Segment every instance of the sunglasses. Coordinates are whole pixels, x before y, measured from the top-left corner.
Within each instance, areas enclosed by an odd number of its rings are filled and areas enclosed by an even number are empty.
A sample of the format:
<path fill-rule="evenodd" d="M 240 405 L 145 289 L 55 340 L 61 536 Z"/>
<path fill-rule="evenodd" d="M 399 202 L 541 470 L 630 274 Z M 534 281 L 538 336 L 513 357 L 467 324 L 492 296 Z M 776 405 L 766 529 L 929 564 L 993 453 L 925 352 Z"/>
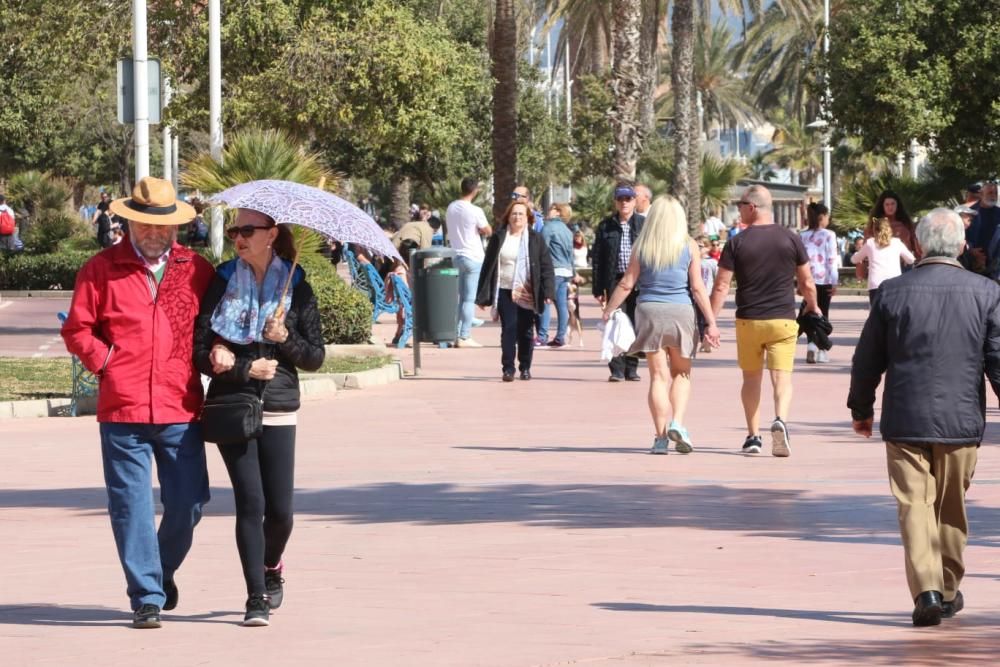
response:
<path fill-rule="evenodd" d="M 264 226 L 244 225 L 239 227 L 235 226 L 231 227 L 225 230 L 226 236 L 231 240 L 235 240 L 237 236 L 241 236 L 246 239 L 252 237 L 256 230 L 265 229 L 269 229 L 269 226 Z"/>
<path fill-rule="evenodd" d="M 620 202 L 624 202 L 633 201 L 635 198 L 632 196 L 621 196 L 616 198 L 616 201 Z"/>

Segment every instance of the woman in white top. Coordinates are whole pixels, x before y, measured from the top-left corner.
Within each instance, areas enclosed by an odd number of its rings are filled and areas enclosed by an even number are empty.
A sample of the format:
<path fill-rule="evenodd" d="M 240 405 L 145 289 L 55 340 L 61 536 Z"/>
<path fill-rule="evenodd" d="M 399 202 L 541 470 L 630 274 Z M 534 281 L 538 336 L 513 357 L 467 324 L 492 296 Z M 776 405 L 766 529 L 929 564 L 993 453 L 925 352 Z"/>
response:
<path fill-rule="evenodd" d="M 838 263 L 839 254 L 836 235 L 827 228 L 829 224 L 829 210 L 824 204 L 814 202 L 809 204 L 807 210 L 807 221 L 808 229 L 801 233 L 801 239 L 808 255 L 810 270 L 816 286 L 818 304 L 824 316 L 828 319 L 831 300 L 835 294 L 839 280 Z M 826 363 L 828 360 L 827 351 L 818 349 L 812 336 L 808 335 L 806 363 Z"/>
<path fill-rule="evenodd" d="M 911 265 L 915 260 L 914 255 L 898 237 L 894 237 L 890 221 L 884 217 L 876 221 L 874 219 L 875 235 L 867 240 L 862 248 L 852 256 L 852 263 L 857 265 L 864 261 L 868 260 L 868 278 L 869 300 L 873 301 L 881 283 L 888 279 L 901 275 L 902 271 L 901 262 Z"/>
<path fill-rule="evenodd" d="M 588 260 L 589 249 L 587 245 L 585 237 L 582 231 L 578 230 L 574 233 L 574 248 L 573 252 L 574 258 L 574 268 L 588 268 L 589 265 Z"/>

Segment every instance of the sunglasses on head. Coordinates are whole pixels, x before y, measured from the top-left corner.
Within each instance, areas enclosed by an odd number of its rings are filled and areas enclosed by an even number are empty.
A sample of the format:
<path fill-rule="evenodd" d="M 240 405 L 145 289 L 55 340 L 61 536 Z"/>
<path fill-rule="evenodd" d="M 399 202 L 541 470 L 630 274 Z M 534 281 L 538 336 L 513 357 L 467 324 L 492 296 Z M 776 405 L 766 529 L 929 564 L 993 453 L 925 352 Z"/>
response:
<path fill-rule="evenodd" d="M 225 230 L 226 236 L 231 240 L 235 240 L 237 236 L 241 236 L 246 239 L 252 237 L 256 230 L 265 229 L 269 229 L 269 226 L 264 226 L 244 225 L 242 226 L 234 226 Z"/>

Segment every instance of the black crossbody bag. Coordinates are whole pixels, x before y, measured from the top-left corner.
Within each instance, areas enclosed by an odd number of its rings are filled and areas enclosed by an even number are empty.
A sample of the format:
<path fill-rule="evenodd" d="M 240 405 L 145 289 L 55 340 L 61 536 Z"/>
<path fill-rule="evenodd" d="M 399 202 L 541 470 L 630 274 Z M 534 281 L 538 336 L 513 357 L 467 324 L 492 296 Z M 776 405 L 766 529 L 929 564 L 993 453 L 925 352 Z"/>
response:
<path fill-rule="evenodd" d="M 264 381 L 257 395 L 239 394 L 223 394 L 207 398 L 203 405 L 200 419 L 203 440 L 221 445 L 234 444 L 261 437 L 263 428 L 263 399 L 268 382 Z"/>

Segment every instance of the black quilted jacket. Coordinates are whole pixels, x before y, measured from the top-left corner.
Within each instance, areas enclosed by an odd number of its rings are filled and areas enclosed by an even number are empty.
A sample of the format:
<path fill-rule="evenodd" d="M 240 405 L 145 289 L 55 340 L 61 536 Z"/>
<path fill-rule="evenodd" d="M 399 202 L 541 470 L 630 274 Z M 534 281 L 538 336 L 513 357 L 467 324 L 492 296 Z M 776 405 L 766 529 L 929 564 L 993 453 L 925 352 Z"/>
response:
<path fill-rule="evenodd" d="M 304 273 L 293 289 L 291 306 L 285 320 L 289 335 L 284 343 L 255 343 L 248 345 L 239 345 L 220 340 L 211 328 L 212 313 L 226 291 L 228 280 L 218 273 L 203 298 L 195 329 L 194 362 L 199 371 L 212 378 L 207 396 L 238 393 L 259 394 L 264 383 L 249 378 L 251 362 L 262 357 L 272 358 L 278 361 L 275 377 L 267 383 L 264 393 L 264 410 L 275 412 L 290 412 L 299 409 L 300 395 L 297 368 L 307 371 L 316 371 L 322 366 L 325 356 L 320 317 L 315 296 L 309 284 L 304 280 Z M 217 340 L 223 342 L 237 355 L 233 369 L 220 375 L 214 375 L 209 357 L 211 349 Z"/>

